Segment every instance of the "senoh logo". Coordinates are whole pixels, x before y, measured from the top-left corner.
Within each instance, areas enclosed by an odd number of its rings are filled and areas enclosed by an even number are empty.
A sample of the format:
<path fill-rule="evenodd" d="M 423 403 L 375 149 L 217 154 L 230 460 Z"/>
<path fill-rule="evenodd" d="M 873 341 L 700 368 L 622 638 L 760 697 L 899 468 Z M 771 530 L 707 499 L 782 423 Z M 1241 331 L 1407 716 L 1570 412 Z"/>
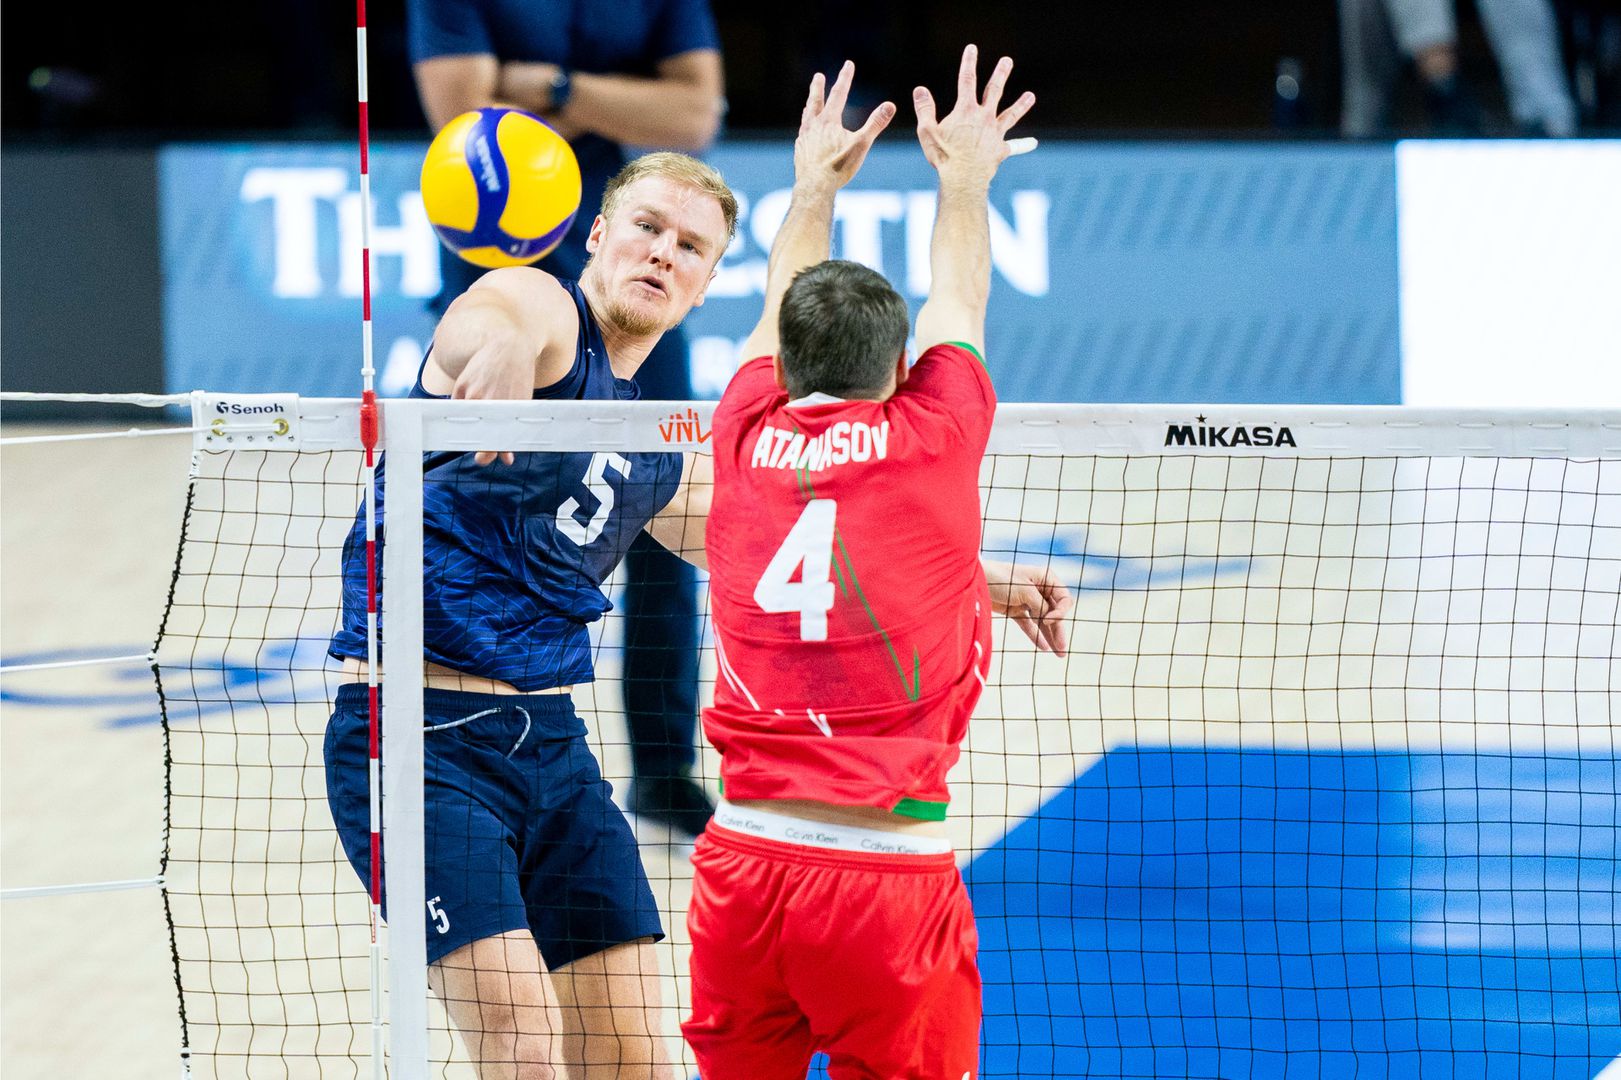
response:
<path fill-rule="evenodd" d="M 701 418 L 696 410 L 689 408 L 683 413 L 674 414 L 659 423 L 658 427 L 662 440 L 666 443 L 707 442 L 713 432 L 703 429 Z"/>
<path fill-rule="evenodd" d="M 239 397 L 209 397 L 197 415 L 215 414 L 206 422 L 212 437 L 234 440 L 238 435 L 250 443 L 262 436 L 268 441 L 291 436 L 298 417 L 298 400 L 296 395 L 243 395 Z"/>
<path fill-rule="evenodd" d="M 1253 425 L 1239 425 L 1219 426 L 1208 424 L 1205 415 L 1199 415 L 1195 424 L 1168 424 L 1163 446 L 1234 447 L 1296 447 L 1297 443 L 1289 426 Z"/>

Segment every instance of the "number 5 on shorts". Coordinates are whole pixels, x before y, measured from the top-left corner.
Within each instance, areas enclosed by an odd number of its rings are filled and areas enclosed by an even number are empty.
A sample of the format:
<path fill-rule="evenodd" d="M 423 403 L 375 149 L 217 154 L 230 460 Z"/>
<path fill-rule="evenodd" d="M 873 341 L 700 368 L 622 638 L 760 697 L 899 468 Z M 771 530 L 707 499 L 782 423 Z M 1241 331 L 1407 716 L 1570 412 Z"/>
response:
<path fill-rule="evenodd" d="M 827 637 L 827 613 L 834 604 L 834 588 L 830 577 L 837 502 L 830 499 L 811 499 L 767 566 L 754 591 L 754 600 L 762 611 L 769 613 L 800 613 L 800 639 L 804 641 L 825 641 Z M 801 566 L 800 581 L 790 580 L 795 570 Z"/>

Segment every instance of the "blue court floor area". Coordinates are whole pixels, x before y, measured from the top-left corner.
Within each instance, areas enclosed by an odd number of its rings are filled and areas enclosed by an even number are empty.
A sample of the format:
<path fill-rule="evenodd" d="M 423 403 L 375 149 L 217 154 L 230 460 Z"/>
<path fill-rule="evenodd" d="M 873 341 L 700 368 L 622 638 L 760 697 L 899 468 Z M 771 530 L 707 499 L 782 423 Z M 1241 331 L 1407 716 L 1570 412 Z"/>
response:
<path fill-rule="evenodd" d="M 1112 751 L 965 870 L 979 923 L 985 992 L 983 1077 L 1419 1078 L 1590 1079 L 1621 1055 L 1621 1002 L 1618 760 L 1614 757 L 1171 749 Z"/>

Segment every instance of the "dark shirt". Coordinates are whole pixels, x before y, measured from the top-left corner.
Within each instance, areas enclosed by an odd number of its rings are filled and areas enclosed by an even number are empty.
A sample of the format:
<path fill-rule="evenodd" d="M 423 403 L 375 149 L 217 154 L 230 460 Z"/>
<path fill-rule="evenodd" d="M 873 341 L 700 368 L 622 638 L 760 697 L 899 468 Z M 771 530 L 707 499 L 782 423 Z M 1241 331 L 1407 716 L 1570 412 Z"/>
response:
<path fill-rule="evenodd" d="M 593 674 L 587 625 L 611 609 L 601 587 L 645 525 L 673 498 L 682 474 L 683 455 L 650 453 L 581 453 L 518 453 L 514 465 L 477 466 L 469 453 L 429 453 L 424 460 L 424 637 L 426 658 L 461 672 L 499 680 L 528 691 L 592 681 Z M 563 380 L 534 392 L 535 399 L 638 399 L 636 383 L 614 377 L 597 322 L 576 282 L 562 280 L 578 307 L 580 326 L 575 362 Z M 366 618 L 365 522 L 363 506 L 343 548 L 342 625 L 328 648 L 332 657 L 365 659 Z M 384 483 L 381 463 L 377 475 L 377 515 L 382 536 Z M 439 397 L 426 391 L 419 376 L 412 397 Z"/>
<path fill-rule="evenodd" d="M 439 56 L 488 54 L 504 60 L 552 63 L 577 72 L 654 77 L 660 61 L 686 52 L 719 49 L 719 38 L 708 0 L 408 0 L 409 51 L 413 63 Z M 586 259 L 585 242 L 608 180 L 626 163 L 621 145 L 589 133 L 572 142 L 582 173 L 582 205 L 568 236 L 539 266 L 561 278 L 578 279 Z M 482 271 L 451 255 L 443 261 L 447 273 L 445 305 Z M 465 281 L 455 288 L 450 277 L 452 265 Z"/>

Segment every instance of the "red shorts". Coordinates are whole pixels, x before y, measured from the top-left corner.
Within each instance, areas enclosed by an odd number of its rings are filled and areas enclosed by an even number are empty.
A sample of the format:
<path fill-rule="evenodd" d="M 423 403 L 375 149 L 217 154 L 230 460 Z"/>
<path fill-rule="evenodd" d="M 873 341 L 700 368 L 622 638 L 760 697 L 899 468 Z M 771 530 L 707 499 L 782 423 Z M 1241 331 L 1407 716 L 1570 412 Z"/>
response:
<path fill-rule="evenodd" d="M 691 938 L 692 1017 L 682 1025 L 704 1080 L 803 1080 L 813 1052 L 826 1052 L 832 1080 L 961 1080 L 977 1076 L 982 989 L 976 963 L 977 934 L 967 893 L 952 854 L 888 855 L 829 850 L 746 836 L 712 823 L 695 847 L 694 889 L 687 921 Z"/>

